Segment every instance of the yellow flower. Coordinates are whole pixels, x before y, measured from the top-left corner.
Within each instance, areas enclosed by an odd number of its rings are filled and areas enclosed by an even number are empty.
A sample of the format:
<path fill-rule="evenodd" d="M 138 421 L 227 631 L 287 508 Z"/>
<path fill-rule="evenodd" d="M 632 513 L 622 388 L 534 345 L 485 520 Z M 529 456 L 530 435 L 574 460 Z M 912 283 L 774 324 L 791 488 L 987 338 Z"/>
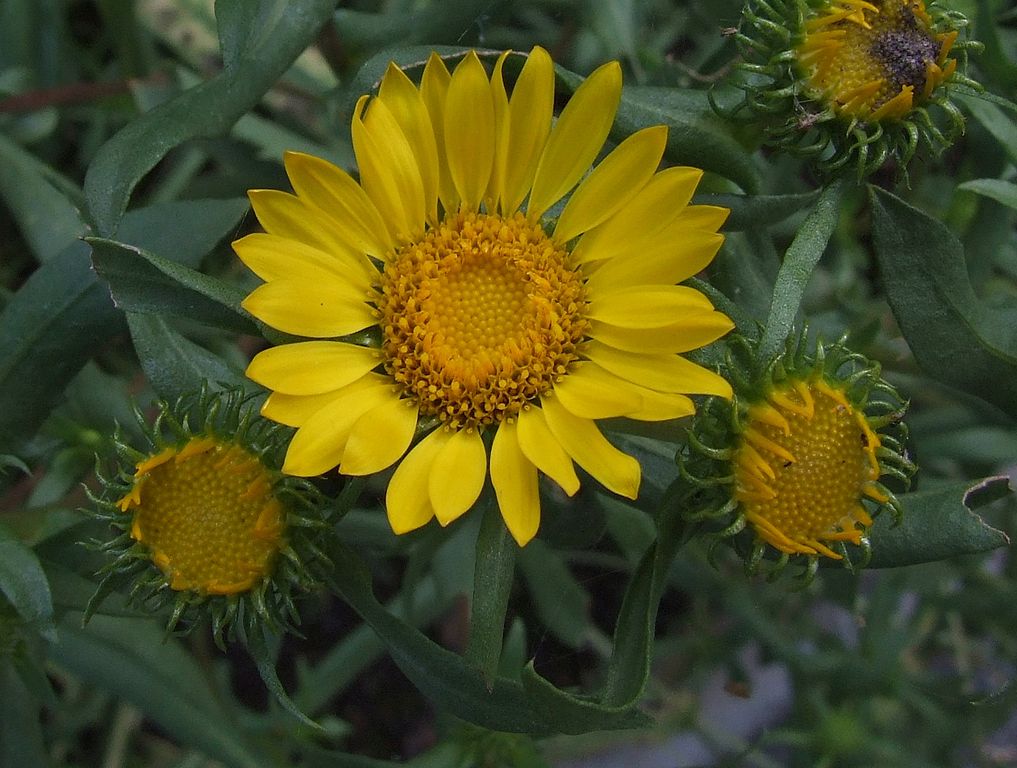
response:
<path fill-rule="evenodd" d="M 733 326 L 699 291 L 678 284 L 705 268 L 719 248 L 726 209 L 687 205 L 703 172 L 686 166 L 657 171 L 667 139 L 664 126 L 650 127 L 626 139 L 589 172 L 607 137 L 622 93 L 620 66 L 609 62 L 590 75 L 554 121 L 554 66 L 544 49 L 532 50 L 509 97 L 502 79 L 503 53 L 490 76 L 472 51 L 449 73 L 440 57 L 431 55 L 418 86 L 391 64 L 375 97 L 359 99 L 351 127 L 361 181 L 320 159 L 289 152 L 284 161 L 295 192 L 252 190 L 251 203 L 266 233 L 250 235 L 233 244 L 239 257 L 266 282 L 245 299 L 244 308 L 275 329 L 314 339 L 270 348 L 252 359 L 247 376 L 273 391 L 261 411 L 269 418 L 297 428 L 282 470 L 296 476 L 316 476 L 337 466 L 344 475 L 370 475 L 398 463 L 385 496 L 388 518 L 396 534 L 416 529 L 434 517 L 445 526 L 474 506 L 489 475 L 505 524 L 521 546 L 535 536 L 539 523 L 538 469 L 572 495 L 579 488 L 575 462 L 611 491 L 634 499 L 640 484 L 640 464 L 606 440 L 595 421 L 620 416 L 652 422 L 693 414 L 691 394 L 731 395 L 722 377 L 679 356 L 716 340 Z"/>
<path fill-rule="evenodd" d="M 827 100 L 836 111 L 849 117 L 872 121 L 898 120 L 909 114 L 916 103 L 928 101 L 934 90 L 954 73 L 957 61 L 947 57 L 959 33 L 955 29 L 937 33 L 922 0 L 838 0 L 826 4 L 817 16 L 806 21 L 804 38 L 797 47 L 798 60 L 817 99 Z"/>
<path fill-rule="evenodd" d="M 116 503 L 121 512 L 132 512 L 131 537 L 149 548 L 151 560 L 163 571 L 172 590 L 192 590 L 201 594 L 229 595 L 247 591 L 271 573 L 275 558 L 284 544 L 284 509 L 272 491 L 272 477 L 259 458 L 240 446 L 205 436 L 192 438 L 181 446 L 168 448 L 137 462 L 132 488 Z"/>
<path fill-rule="evenodd" d="M 737 500 L 742 504 L 747 522 L 753 526 L 758 536 L 782 552 L 842 558 L 823 542 L 846 541 L 857 545 L 873 519 L 861 504 L 864 496 L 884 504 L 889 496 L 877 483 L 881 473 L 877 452 L 882 443 L 863 415 L 850 403 L 843 389 L 829 385 L 821 376 L 791 379 L 767 392 L 764 399 L 748 407 L 745 426 L 734 454 L 734 472 Z"/>
<path fill-rule="evenodd" d="M 191 630 L 202 614 L 209 616 L 215 643 L 222 645 L 223 637 L 250 636 L 262 623 L 274 632 L 292 626 L 299 620 L 293 597 L 319 582 L 314 569 L 324 559 L 318 546 L 331 529 L 321 512 L 321 495 L 305 481 L 283 476 L 277 468 L 283 429 L 253 413 L 248 397 L 235 390 L 211 393 L 204 389 L 171 403 L 159 402 L 157 415 L 152 425 L 138 412 L 138 426 L 147 443 L 142 449 L 125 444 L 119 435 L 114 440 L 118 454 L 115 474 L 101 478 L 103 493 L 93 499 L 96 517 L 110 525 L 115 535 L 99 546 L 110 558 L 99 573 L 104 577 L 86 612 L 87 619 L 111 590 L 130 585 L 129 598 L 154 612 L 169 608 L 168 630 L 174 630 L 181 621 Z"/>
<path fill-rule="evenodd" d="M 756 542 L 746 557 L 747 568 L 754 571 L 769 546 L 781 553 L 774 570 L 782 570 L 793 556 L 809 561 L 804 576 L 811 579 L 821 557 L 842 561 L 850 567 L 865 564 L 870 551 L 869 530 L 875 514 L 888 508 L 898 521 L 903 513 L 901 505 L 884 481 L 891 478 L 907 488 L 916 469 L 905 451 L 906 428 L 902 421 L 906 406 L 895 389 L 881 378 L 879 365 L 839 344 L 818 347 L 811 357 L 804 351 L 804 338 L 792 337 L 784 354 L 770 364 L 760 376 L 750 374 L 758 366 L 753 345 L 738 336 L 733 344 L 726 368 L 736 382 L 736 397 L 732 403 L 711 400 L 697 417 L 691 433 L 689 450 L 679 457 L 680 469 L 690 488 L 688 518 L 717 521 L 724 527 L 714 532 L 717 541 L 728 539 L 750 526 Z M 852 563 L 846 544 L 862 547 L 861 557 Z"/>

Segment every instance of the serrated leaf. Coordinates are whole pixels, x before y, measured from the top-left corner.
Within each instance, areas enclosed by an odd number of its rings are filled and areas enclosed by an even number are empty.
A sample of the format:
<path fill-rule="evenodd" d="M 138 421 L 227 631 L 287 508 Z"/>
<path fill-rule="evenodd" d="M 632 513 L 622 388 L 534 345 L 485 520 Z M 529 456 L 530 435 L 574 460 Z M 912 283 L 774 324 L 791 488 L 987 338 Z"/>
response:
<path fill-rule="evenodd" d="M 47 652 L 50 660 L 85 681 L 133 704 L 162 729 L 183 744 L 194 748 L 232 768 L 266 768 L 267 763 L 254 753 L 228 712 L 223 709 L 205 680 L 205 673 L 174 639 L 165 639 L 162 631 L 149 620 L 118 619 L 94 616 L 85 630 L 67 621 L 60 626 L 60 642 L 49 646 Z"/>
<path fill-rule="evenodd" d="M 170 402 L 185 394 L 196 392 L 205 384 L 217 389 L 219 385 L 244 388 L 253 391 L 258 389 L 242 373 L 208 350 L 192 342 L 171 328 L 164 318 L 157 315 L 130 313 L 128 317 L 128 324 L 137 354 L 146 377 L 159 396 Z"/>
<path fill-rule="evenodd" d="M 260 101 L 265 93 L 314 39 L 324 24 L 330 22 L 335 0 L 276 0 L 259 4 L 259 18 L 267 24 L 253 32 L 250 21 L 242 11 L 243 2 L 223 2 L 220 36 L 226 44 L 230 65 L 206 82 L 159 106 L 130 123 L 100 148 L 86 176 L 85 190 L 90 212 L 100 235 L 108 237 L 114 234 L 136 184 L 171 150 L 189 139 L 215 137 L 226 133 L 241 116 Z"/>
<path fill-rule="evenodd" d="M 109 285 L 114 302 L 119 309 L 136 313 L 175 315 L 239 333 L 258 334 L 258 327 L 250 316 L 239 306 L 246 293 L 235 285 L 201 273 L 139 247 L 100 238 L 86 238 L 92 249 L 92 262 L 96 271 Z"/>
<path fill-rule="evenodd" d="M 927 374 L 945 383 L 980 397 L 1012 415 L 1017 415 L 1017 305 L 1000 303 L 991 307 L 984 305 L 974 293 L 968 275 L 962 246 L 950 230 L 940 222 L 885 191 L 871 187 L 874 244 L 888 301 L 915 357 Z"/>
<path fill-rule="evenodd" d="M 905 512 L 900 526 L 894 526 L 892 514 L 883 513 L 875 521 L 868 534 L 872 545 L 872 559 L 867 567 L 878 568 L 896 567 L 940 560 L 959 555 L 978 553 L 1009 545 L 1010 541 L 1005 533 L 988 525 L 973 509 L 1002 497 L 1013 497 L 1007 477 L 991 477 L 972 485 L 971 481 L 954 482 L 929 490 L 909 493 L 898 496 Z"/>
<path fill-rule="evenodd" d="M 0 525 L 0 590 L 24 622 L 50 639 L 55 639 L 53 624 L 53 604 L 48 581 L 35 553 L 18 539 L 4 526 Z"/>

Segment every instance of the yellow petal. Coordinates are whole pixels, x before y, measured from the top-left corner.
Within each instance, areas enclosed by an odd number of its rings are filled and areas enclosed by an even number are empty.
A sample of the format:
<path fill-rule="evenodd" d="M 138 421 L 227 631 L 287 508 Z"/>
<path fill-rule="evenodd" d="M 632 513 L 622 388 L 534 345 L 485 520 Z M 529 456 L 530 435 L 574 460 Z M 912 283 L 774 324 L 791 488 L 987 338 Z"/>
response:
<path fill-rule="evenodd" d="M 488 211 L 494 211 L 502 189 L 502 181 L 505 169 L 505 163 L 507 148 L 509 103 L 503 80 L 503 64 L 511 51 L 505 51 L 499 57 L 496 62 L 490 83 L 494 113 L 494 145 L 495 151 L 491 174 L 485 196 L 485 206 Z"/>
<path fill-rule="evenodd" d="M 642 408 L 642 397 L 624 381 L 614 376 L 590 361 L 581 361 L 574 364 L 569 371 L 553 388 L 553 396 L 570 412 L 576 416 L 586 419 L 599 419 L 621 416 Z"/>
<path fill-rule="evenodd" d="M 732 396 L 731 386 L 722 376 L 676 355 L 660 354 L 645 354 L 618 350 L 593 340 L 584 347 L 584 355 L 619 377 L 661 392 L 716 395 L 728 398 Z"/>
<path fill-rule="evenodd" d="M 592 297 L 586 314 L 589 318 L 623 327 L 635 328 L 658 327 L 672 325 L 690 312 L 697 313 L 707 312 L 713 309 L 712 303 L 699 291 L 685 286 L 643 286 L 610 292 Z"/>
<path fill-rule="evenodd" d="M 377 208 L 395 239 L 416 239 L 422 235 L 425 219 L 425 202 L 420 170 L 409 143 L 387 106 L 377 99 L 370 104 L 365 115 L 362 114 L 368 97 L 364 96 L 357 102 L 352 123 L 352 139 L 360 173 L 361 184 Z"/>
<path fill-rule="evenodd" d="M 386 511 L 391 528 L 397 535 L 422 527 L 435 515 L 429 499 L 428 486 L 434 462 L 450 437 L 450 433 L 439 427 L 423 438 L 398 465 L 391 479 L 386 494 Z"/>
<path fill-rule="evenodd" d="M 713 311 L 687 314 L 674 324 L 662 327 L 626 328 L 593 321 L 589 333 L 590 337 L 617 349 L 648 353 L 683 353 L 706 346 L 728 333 L 735 325 L 724 313 Z"/>
<path fill-rule="evenodd" d="M 532 49 L 513 88 L 507 119 L 507 128 L 503 143 L 499 150 L 499 159 L 502 165 L 499 209 L 502 215 L 509 216 L 516 212 L 529 191 L 550 130 L 554 103 L 554 65 L 547 51 L 538 46 Z"/>
<path fill-rule="evenodd" d="M 621 68 L 617 61 L 611 61 L 594 71 L 577 89 L 560 115 L 548 138 L 536 170 L 526 214 L 531 221 L 537 220 L 578 182 L 590 167 L 600 151 L 613 123 L 620 99 L 622 82 Z"/>
<path fill-rule="evenodd" d="M 311 284 L 305 281 L 280 279 L 259 286 L 242 302 L 242 306 L 254 316 L 272 327 L 287 333 L 314 338 L 327 338 L 347 335 L 376 324 L 375 311 L 365 303 L 366 297 L 337 281 L 319 281 Z"/>
<path fill-rule="evenodd" d="M 428 483 L 428 494 L 437 519 L 442 526 L 448 525 L 470 509 L 476 501 L 483 487 L 487 471 L 487 455 L 481 436 L 475 428 L 453 431 L 434 461 Z"/>
<path fill-rule="evenodd" d="M 639 410 L 626 414 L 627 418 L 636 420 L 654 422 L 675 419 L 695 414 L 695 405 L 691 399 L 685 395 L 674 393 L 663 393 L 639 387 L 643 400 L 643 405 Z"/>
<path fill-rule="evenodd" d="M 294 240 L 270 234 L 254 233 L 234 242 L 232 247 L 238 256 L 253 272 L 266 281 L 287 278 L 315 281 L 323 274 L 347 282 L 354 288 L 365 294 L 380 277 L 379 272 L 363 255 L 357 255 L 350 251 L 328 253 Z"/>
<path fill-rule="evenodd" d="M 391 381 L 388 377 L 373 373 L 369 373 L 363 377 L 340 389 L 313 395 L 289 395 L 278 392 L 271 393 L 262 406 L 261 414 L 265 417 L 288 426 L 300 427 L 316 413 L 340 397 L 344 397 L 358 389 L 369 388 L 381 385 L 391 385 Z"/>
<path fill-rule="evenodd" d="M 425 67 L 422 77 L 420 91 L 428 111 L 432 127 L 435 133 L 435 139 L 438 158 L 439 180 L 439 198 L 446 212 L 457 210 L 459 206 L 459 198 L 452 181 L 448 166 L 444 127 L 444 119 L 448 88 L 451 80 L 451 76 L 439 55 L 432 52 Z"/>
<path fill-rule="evenodd" d="M 517 421 L 517 438 L 521 449 L 526 458 L 542 472 L 553 480 L 570 496 L 574 495 L 580 487 L 580 483 L 569 455 L 549 430 L 542 409 L 535 406 L 526 406 L 519 414 Z"/>
<path fill-rule="evenodd" d="M 335 221 L 343 238 L 356 250 L 384 261 L 395 244 L 380 213 L 363 188 L 344 170 L 323 159 L 299 152 L 288 151 L 284 155 L 284 164 L 291 183 L 298 196 L 313 205 Z"/>
<path fill-rule="evenodd" d="M 637 132 L 625 140 L 600 163 L 587 178 L 582 181 L 570 198 L 557 222 L 554 232 L 554 240 L 564 243 L 604 222 L 630 200 L 652 177 L 663 155 L 667 138 L 667 127 L 655 126 Z"/>
<path fill-rule="evenodd" d="M 417 161 L 423 188 L 426 215 L 432 220 L 437 221 L 438 175 L 438 156 L 435 134 L 424 100 L 414 84 L 395 63 L 391 61 L 381 83 L 378 97 L 389 109 L 405 136 Z"/>
<path fill-rule="evenodd" d="M 363 414 L 353 426 L 346 443 L 339 469 L 340 473 L 352 476 L 362 476 L 378 472 L 392 465 L 405 453 L 414 435 L 417 423 L 418 407 L 414 401 L 397 397 L 390 398 Z"/>
<path fill-rule="evenodd" d="M 574 263 L 583 263 L 640 252 L 680 215 L 702 177 L 703 170 L 685 167 L 672 167 L 659 172 L 613 216 L 596 228 L 587 232 L 577 243 L 572 255 Z"/>
<path fill-rule="evenodd" d="M 700 229 L 712 232 L 716 232 L 727 220 L 731 212 L 728 208 L 710 205 L 688 205 L 675 220 L 675 224 L 679 222 L 684 226 L 691 229 Z"/>
<path fill-rule="evenodd" d="M 605 487 L 613 492 L 631 499 L 637 498 L 641 475 L 640 465 L 636 459 L 611 445 L 591 420 L 580 418 L 572 414 L 552 397 L 542 399 L 542 405 L 548 426 L 554 436 L 574 460 Z"/>
<path fill-rule="evenodd" d="M 446 103 L 444 130 L 448 164 L 452 180 L 463 204 L 473 210 L 477 210 L 485 194 L 492 171 L 495 151 L 495 115 L 491 87 L 484 68 L 475 52 L 471 50 L 455 69 L 449 86 Z"/>
<path fill-rule="evenodd" d="M 724 240 L 724 235 L 695 230 L 684 232 L 677 232 L 673 241 L 660 236 L 654 244 L 639 253 L 616 259 L 600 262 L 587 281 L 588 295 L 595 299 L 605 293 L 642 286 L 656 284 L 671 285 L 686 280 L 700 272 L 712 261 Z"/>
<path fill-rule="evenodd" d="M 490 472 L 500 511 L 507 528 L 520 547 L 524 546 L 535 536 L 540 520 L 540 502 L 536 467 L 523 454 L 518 442 L 516 423 L 503 421 L 500 425 L 493 441 L 490 460 Z"/>
<path fill-rule="evenodd" d="M 353 426 L 363 414 L 389 400 L 398 398 L 389 384 L 375 386 L 351 388 L 342 393 L 332 402 L 308 418 L 295 434 L 288 448 L 282 471 L 286 474 L 301 477 L 309 477 L 321 474 L 338 465 L 342 460 L 346 443 Z"/>
<path fill-rule="evenodd" d="M 247 368 L 246 375 L 254 381 L 268 389 L 292 395 L 312 395 L 336 390 L 362 377 L 382 361 L 377 350 L 343 342 L 327 341 L 310 341 L 282 345 L 267 349 L 256 355 Z"/>
<path fill-rule="evenodd" d="M 271 234 L 303 243 L 328 253 L 354 253 L 342 235 L 340 229 L 331 218 L 312 205 L 306 203 L 296 196 L 277 190 L 249 190 L 248 195 L 254 211 L 262 227 Z"/>

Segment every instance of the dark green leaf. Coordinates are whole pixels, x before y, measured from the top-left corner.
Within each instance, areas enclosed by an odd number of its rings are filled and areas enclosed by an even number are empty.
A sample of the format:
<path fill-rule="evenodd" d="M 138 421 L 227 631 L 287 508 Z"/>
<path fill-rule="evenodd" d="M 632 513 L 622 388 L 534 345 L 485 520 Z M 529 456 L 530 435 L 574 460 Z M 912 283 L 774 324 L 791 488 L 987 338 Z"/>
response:
<path fill-rule="evenodd" d="M 223 135 L 246 112 L 260 101 L 263 95 L 288 68 L 330 19 L 334 8 L 334 0 L 277 0 L 259 3 L 258 17 L 265 25 L 258 27 L 241 11 L 246 5 L 239 0 L 222 3 L 223 25 L 220 35 L 225 44 L 229 65 L 213 78 L 150 111 L 129 124 L 101 147 L 86 176 L 85 187 L 89 208 L 100 235 L 108 237 L 114 234 L 136 183 L 171 150 L 189 139 Z"/>
<path fill-rule="evenodd" d="M 820 192 L 817 190 L 809 193 L 780 195 L 760 195 L 708 194 L 697 195 L 693 202 L 697 204 L 707 204 L 729 208 L 731 213 L 722 230 L 730 232 L 752 229 L 765 229 L 786 219 L 801 210 L 815 203 Z"/>
<path fill-rule="evenodd" d="M 34 552 L 13 536 L 5 526 L 0 526 L 0 590 L 20 616 L 22 620 L 51 639 L 55 639 L 53 624 L 53 605 L 49 585 L 44 572 Z"/>
<path fill-rule="evenodd" d="M 506 611 L 514 577 L 516 556 L 519 549 L 504 523 L 496 503 L 490 498 L 484 512 L 475 547 L 475 569 L 473 599 L 471 603 L 470 631 L 465 658 L 480 670 L 486 682 L 491 685 L 497 674 L 504 636 Z"/>
<path fill-rule="evenodd" d="M 716 173 L 735 182 L 746 192 L 753 193 L 759 189 L 760 179 L 751 154 L 733 136 L 730 122 L 719 117 L 708 102 L 707 92 L 648 86 L 628 86 L 623 91 L 621 103 L 615 120 L 612 136 L 619 141 L 641 128 L 661 124 L 668 126 L 669 130 L 666 157 L 676 164 L 685 164 Z M 558 75 L 566 78 L 570 84 L 578 85 L 578 76 L 558 68 Z"/>
<path fill-rule="evenodd" d="M 281 683 L 276 670 L 276 654 L 271 651 L 262 630 L 258 628 L 247 638 L 247 648 L 257 668 L 263 682 L 282 707 L 302 723 L 320 732 L 324 730 L 321 726 L 301 711 L 291 699 Z"/>
<path fill-rule="evenodd" d="M 1006 152 L 1012 161 L 1017 162 L 1017 128 L 1012 119 L 1005 115 L 1000 107 L 986 99 L 978 96 L 964 96 L 959 99 L 969 109 L 973 115 L 999 143 Z"/>
<path fill-rule="evenodd" d="M 0 133 L 0 196 L 10 209 L 34 255 L 41 263 L 53 259 L 77 239 L 88 233 L 89 229 L 76 205 L 63 190 L 56 188 L 49 177 L 54 173 L 46 168 L 33 156 Z"/>
<path fill-rule="evenodd" d="M 436 704 L 463 719 L 490 729 L 546 735 L 554 728 L 535 713 L 528 702 L 520 684 L 498 677 L 490 688 L 478 670 L 456 654 L 435 644 L 417 630 L 388 611 L 374 597 L 366 567 L 355 552 L 338 541 L 331 546 L 330 558 L 336 567 L 330 578 L 331 588 L 360 614 L 386 644 L 394 661 L 417 688 Z"/>
<path fill-rule="evenodd" d="M 135 705 L 162 729 L 184 744 L 195 748 L 233 768 L 266 768 L 266 763 L 253 752 L 227 711 L 223 709 L 205 680 L 205 673 L 175 640 L 164 638 L 162 630 L 148 620 L 118 619 L 94 616 L 86 629 L 79 629 L 71 620 L 60 626 L 60 643 L 48 646 L 48 655 L 52 661 L 86 682 L 103 689 Z"/>
<path fill-rule="evenodd" d="M 589 609 L 590 597 L 574 577 L 560 554 L 549 547 L 541 539 L 534 539 L 520 553 L 520 567 L 540 621 L 560 641 L 571 648 L 578 649 L 587 642 L 590 625 Z"/>
<path fill-rule="evenodd" d="M 14 295 L 0 314 L 0 452 L 13 452 L 44 420 L 58 401 L 67 383 L 121 326 L 120 315 L 114 307 L 107 289 L 91 269 L 86 244 L 78 242 L 37 269 Z"/>
<path fill-rule="evenodd" d="M 997 179 L 976 179 L 958 185 L 958 189 L 971 191 L 990 198 L 1017 211 L 1017 184 Z"/>
<path fill-rule="evenodd" d="M 171 402 L 182 395 L 198 391 L 203 384 L 233 386 L 254 390 L 254 385 L 239 371 L 211 352 L 189 340 L 172 329 L 163 318 L 156 315 L 130 313 L 127 318 L 134 345 L 147 379 L 160 397 Z"/>
<path fill-rule="evenodd" d="M 984 50 L 978 57 L 978 68 L 985 72 L 999 85 L 1012 89 L 1017 80 L 1017 65 L 1008 59 L 999 35 L 999 28 L 996 22 L 992 5 L 988 0 L 977 0 L 976 37 L 984 46 Z"/>
<path fill-rule="evenodd" d="M 218 243 L 235 232 L 250 206 L 246 198 L 177 201 L 155 204 L 134 210 L 123 221 L 118 233 L 119 241 L 141 247 L 168 260 L 198 270 L 202 261 Z M 186 222 L 186 230 L 181 232 L 181 222 Z"/>
<path fill-rule="evenodd" d="M 874 244 L 888 301 L 916 359 L 929 375 L 957 388 L 979 396 L 1012 415 L 1017 415 L 1017 306 L 1000 304 L 992 307 L 984 305 L 976 296 L 969 281 L 962 247 L 957 239 L 942 223 L 887 192 L 873 188 L 872 193 Z"/>
<path fill-rule="evenodd" d="M 152 314 L 171 314 L 241 333 L 258 334 L 257 326 L 239 304 L 247 294 L 238 287 L 181 265 L 135 246 L 97 238 L 87 238 L 92 250 L 92 261 L 96 271 L 107 282 L 117 307 L 130 312 Z"/>
<path fill-rule="evenodd" d="M 764 365 L 775 358 L 781 351 L 794 326 L 805 290 L 814 270 L 825 250 L 839 218 L 843 187 L 842 182 L 835 182 L 823 190 L 813 209 L 806 218 L 786 253 L 778 273 L 769 313 L 759 348 L 759 362 Z"/>
<path fill-rule="evenodd" d="M 903 522 L 894 527 L 892 515 L 884 513 L 877 518 L 870 531 L 873 555 L 868 567 L 887 568 L 940 560 L 958 555 L 978 553 L 1007 545 L 1011 542 L 1005 533 L 990 526 L 972 510 L 1003 496 L 1012 498 L 1007 477 L 993 477 L 972 486 L 970 481 L 954 482 L 929 490 L 904 494 L 899 497 L 904 509 Z"/>
<path fill-rule="evenodd" d="M 31 696 L 13 666 L 4 659 L 0 659 L 0 765 L 44 768 L 51 765 L 40 725 L 41 707 L 37 699 Z"/>

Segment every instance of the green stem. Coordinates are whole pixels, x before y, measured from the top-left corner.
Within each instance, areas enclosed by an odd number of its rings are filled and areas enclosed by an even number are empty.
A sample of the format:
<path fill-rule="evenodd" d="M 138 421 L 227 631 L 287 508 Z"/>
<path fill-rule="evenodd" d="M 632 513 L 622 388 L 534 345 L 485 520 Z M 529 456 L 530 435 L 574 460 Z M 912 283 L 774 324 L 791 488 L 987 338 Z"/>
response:
<path fill-rule="evenodd" d="M 465 658 L 481 671 L 488 686 L 492 685 L 498 670 L 504 634 L 505 617 L 514 576 L 515 560 L 518 548 L 503 522 L 496 502 L 489 497 L 485 506 L 483 518 L 477 539 L 474 584 L 470 631 Z"/>

